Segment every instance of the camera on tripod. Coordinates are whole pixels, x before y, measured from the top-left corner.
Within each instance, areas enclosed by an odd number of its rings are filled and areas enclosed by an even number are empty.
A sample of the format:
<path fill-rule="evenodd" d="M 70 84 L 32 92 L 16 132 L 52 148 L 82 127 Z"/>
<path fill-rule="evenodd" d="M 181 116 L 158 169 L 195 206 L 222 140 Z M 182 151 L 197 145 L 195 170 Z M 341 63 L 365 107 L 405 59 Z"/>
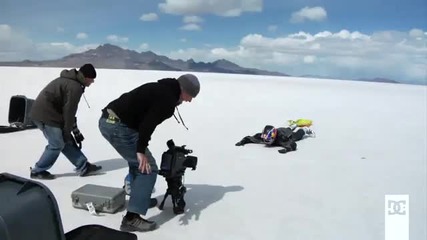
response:
<path fill-rule="evenodd" d="M 174 140 L 170 139 L 172 140 L 167 141 L 168 150 L 162 154 L 162 159 L 159 174 L 166 178 L 171 178 L 184 175 L 186 168 L 190 168 L 195 171 L 197 164 L 197 157 L 188 155 L 194 151 L 186 149 L 184 145 L 180 147 L 175 146 Z"/>
<path fill-rule="evenodd" d="M 182 178 L 187 168 L 192 168 L 190 169 L 195 170 L 197 165 L 197 157 L 189 155 L 188 154 L 192 153 L 192 150 L 186 149 L 184 145 L 180 147 L 175 146 L 175 144 L 172 139 L 167 142 L 168 150 L 162 154 L 162 159 L 159 174 L 166 178 L 168 187 L 165 195 L 159 207 L 160 210 L 163 210 L 165 200 L 170 194 L 172 198 L 173 208 L 174 214 L 179 214 L 183 213 L 186 204 L 184 198 L 186 192 L 186 188 L 187 187 L 183 186 Z"/>

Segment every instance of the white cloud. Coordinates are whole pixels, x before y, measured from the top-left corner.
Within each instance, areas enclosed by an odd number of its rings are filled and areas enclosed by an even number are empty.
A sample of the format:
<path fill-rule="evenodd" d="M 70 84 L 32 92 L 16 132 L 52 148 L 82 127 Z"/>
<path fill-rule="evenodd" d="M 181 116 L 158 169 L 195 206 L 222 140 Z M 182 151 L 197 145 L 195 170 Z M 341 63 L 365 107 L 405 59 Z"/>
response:
<path fill-rule="evenodd" d="M 144 51 L 148 49 L 149 48 L 149 44 L 145 43 L 144 43 L 140 44 L 140 46 L 138 47 L 138 51 Z"/>
<path fill-rule="evenodd" d="M 12 30 L 10 26 L 5 24 L 1 24 L 0 27 L 0 40 L 4 39 L 8 39 L 11 38 L 12 32 Z"/>
<path fill-rule="evenodd" d="M 393 31 L 384 31 L 368 34 L 356 31 L 351 32 L 344 29 L 336 32 L 325 31 L 316 33 L 298 32 L 276 38 L 264 36 L 260 34 L 249 34 L 241 38 L 240 42 L 234 46 L 226 47 L 217 47 L 217 45 L 206 45 L 200 49 L 181 49 L 165 55 L 176 59 L 180 58 L 185 60 L 191 58 L 197 61 L 212 61 L 223 58 L 230 60 L 242 66 L 279 71 L 295 75 L 313 74 L 334 76 L 344 78 L 377 77 L 385 77 L 398 80 L 426 83 L 427 71 L 427 47 L 425 43 L 427 39 L 427 33 L 422 29 L 413 29 L 405 32 Z M 0 29 L 0 61 L 18 61 L 26 59 L 38 60 L 55 59 L 74 53 L 82 52 L 96 47 L 100 44 L 80 45 L 76 46 L 69 42 L 35 43 L 23 33 L 18 31 L 9 25 L 1 24 Z M 128 42 L 128 38 L 115 35 L 110 35 L 109 40 L 115 42 Z M 149 45 L 140 44 L 143 49 Z M 187 41 L 183 39 L 179 41 Z"/>
<path fill-rule="evenodd" d="M 76 46 L 70 43 L 66 42 L 53 42 L 49 43 L 43 43 L 35 44 L 35 48 L 37 49 L 37 52 L 43 52 L 43 59 L 55 59 L 63 57 L 66 55 L 74 53 L 78 53 L 86 51 L 95 48 L 99 46 L 98 44 L 87 44 L 79 46 Z M 39 60 L 41 59 L 36 59 Z"/>
<path fill-rule="evenodd" d="M 183 21 L 185 23 L 202 23 L 204 21 L 203 18 L 196 16 L 184 16 Z"/>
<path fill-rule="evenodd" d="M 308 7 L 304 7 L 298 11 L 293 13 L 292 14 L 290 21 L 294 23 L 298 23 L 303 22 L 306 20 L 315 21 L 322 21 L 326 19 L 327 18 L 327 14 L 326 10 L 322 7 L 311 7 L 313 8 Z"/>
<path fill-rule="evenodd" d="M 37 60 L 57 59 L 72 53 L 77 53 L 86 51 L 95 48 L 100 44 L 89 44 L 77 46 L 67 42 L 36 43 L 35 43 L 27 36 L 14 29 L 8 25 L 0 25 L 0 61 L 21 61 L 26 59 Z"/>
<path fill-rule="evenodd" d="M 33 44 L 32 40 L 23 34 L 15 30 L 9 25 L 4 24 L 0 24 L 0 61 L 10 61 L 21 60 L 32 57 L 31 56 L 30 52 L 34 51 Z"/>
<path fill-rule="evenodd" d="M 271 32 L 276 32 L 278 28 L 278 26 L 276 25 L 272 25 L 268 26 L 268 31 Z"/>
<path fill-rule="evenodd" d="M 117 35 L 109 35 L 108 37 L 107 35 L 107 40 L 114 43 L 126 43 L 130 40 L 126 37 L 122 37 Z"/>
<path fill-rule="evenodd" d="M 61 27 L 57 27 L 56 30 L 56 31 L 61 33 L 66 31 L 65 30 L 65 29 Z"/>
<path fill-rule="evenodd" d="M 305 64 L 306 63 L 314 63 L 316 59 L 316 57 L 311 55 L 307 56 L 304 56 L 303 60 Z"/>
<path fill-rule="evenodd" d="M 427 32 L 424 32 L 420 29 L 411 29 L 409 33 L 410 37 L 417 38 L 415 39 L 420 39 L 420 38 L 422 39 L 426 34 L 427 36 Z"/>
<path fill-rule="evenodd" d="M 181 38 L 180 41 L 184 43 L 188 41 L 187 40 L 186 38 Z"/>
<path fill-rule="evenodd" d="M 146 14 L 143 14 L 140 18 L 141 21 L 155 21 L 159 19 L 158 15 L 155 13 L 150 13 Z"/>
<path fill-rule="evenodd" d="M 40 60 L 57 59 L 73 53 L 79 53 L 95 48 L 100 45 L 96 43 L 76 46 L 68 42 L 48 42 L 36 43 L 27 36 L 8 25 L 0 25 L 0 61 L 21 61 L 26 59 L 35 60 Z"/>
<path fill-rule="evenodd" d="M 180 28 L 181 30 L 190 31 L 200 31 L 201 29 L 201 28 L 198 24 L 190 23 L 191 24 L 187 24 L 183 26 Z"/>
<path fill-rule="evenodd" d="M 296 75 L 313 74 L 335 76 L 345 78 L 376 77 L 385 77 L 401 81 L 424 82 L 427 76 L 427 47 L 425 43 L 427 36 L 422 30 L 418 31 L 398 32 L 394 31 L 378 32 L 368 35 L 357 31 L 351 32 L 345 29 L 337 32 L 330 32 L 326 31 L 313 34 L 300 32 L 277 38 L 271 38 L 258 34 L 249 34 L 242 38 L 238 46 L 227 48 L 183 49 L 171 53 L 171 57 L 184 59 L 193 58 L 198 61 L 209 61 L 224 58 L 246 67 L 253 67 L 283 72 Z M 422 37 L 422 41 L 417 39 Z"/>
<path fill-rule="evenodd" d="M 77 39 L 87 39 L 88 37 L 89 36 L 85 33 L 81 32 L 82 33 L 78 33 L 76 36 Z"/>
<path fill-rule="evenodd" d="M 160 10 L 166 13 L 178 15 L 193 15 L 208 14 L 212 14 L 220 16 L 231 17 L 239 16 L 245 12 L 260 12 L 262 9 L 262 0 L 229 0 L 225 1 L 199 0 L 165 0 L 165 2 L 158 5 Z"/>

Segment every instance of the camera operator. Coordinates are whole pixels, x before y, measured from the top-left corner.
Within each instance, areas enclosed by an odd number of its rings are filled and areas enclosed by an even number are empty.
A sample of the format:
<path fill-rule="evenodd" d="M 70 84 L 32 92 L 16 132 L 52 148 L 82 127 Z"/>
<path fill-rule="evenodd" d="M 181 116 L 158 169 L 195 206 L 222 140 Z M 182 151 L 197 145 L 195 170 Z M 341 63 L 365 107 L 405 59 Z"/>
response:
<path fill-rule="evenodd" d="M 151 136 L 157 126 L 174 114 L 174 109 L 183 102 L 191 102 L 198 94 L 200 90 L 200 84 L 196 76 L 189 74 L 185 74 L 177 78 L 166 78 L 153 82 L 144 84 L 136 88 L 129 92 L 123 94 L 117 99 L 109 103 L 102 111 L 102 115 L 99 121 L 99 128 L 103 136 L 128 163 L 129 167 L 129 173 L 132 179 L 130 197 L 127 212 L 121 223 L 120 229 L 123 231 L 151 231 L 158 227 L 155 222 L 144 219 L 141 215 L 145 216 L 149 207 L 151 194 L 157 178 L 158 170 L 157 164 L 148 147 Z"/>

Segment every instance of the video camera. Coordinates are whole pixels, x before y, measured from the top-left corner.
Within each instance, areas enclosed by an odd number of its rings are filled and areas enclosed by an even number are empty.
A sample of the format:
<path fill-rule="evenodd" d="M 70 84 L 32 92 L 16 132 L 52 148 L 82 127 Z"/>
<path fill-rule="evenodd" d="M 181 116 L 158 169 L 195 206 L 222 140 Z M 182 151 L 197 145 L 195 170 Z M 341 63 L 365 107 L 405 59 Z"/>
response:
<path fill-rule="evenodd" d="M 188 155 L 188 154 L 192 153 L 192 150 L 186 149 L 184 145 L 180 147 L 175 146 L 175 144 L 172 139 L 167 142 L 168 150 L 162 154 L 162 159 L 159 174 L 165 178 L 167 182 L 168 187 L 165 195 L 159 207 L 160 210 L 163 210 L 165 199 L 170 195 L 172 196 L 173 210 L 175 214 L 180 214 L 184 212 L 184 208 L 186 204 L 184 198 L 186 192 L 186 188 L 182 182 L 182 178 L 185 172 L 186 168 L 190 168 L 195 171 L 197 164 L 197 157 Z"/>
<path fill-rule="evenodd" d="M 168 150 L 162 154 L 162 159 L 159 174 L 166 178 L 171 178 L 184 175 L 185 169 L 188 168 L 195 170 L 197 165 L 197 157 L 188 155 L 194 151 L 186 149 L 184 145 L 180 147 L 175 146 L 174 140 L 170 139 L 172 140 L 167 141 Z"/>

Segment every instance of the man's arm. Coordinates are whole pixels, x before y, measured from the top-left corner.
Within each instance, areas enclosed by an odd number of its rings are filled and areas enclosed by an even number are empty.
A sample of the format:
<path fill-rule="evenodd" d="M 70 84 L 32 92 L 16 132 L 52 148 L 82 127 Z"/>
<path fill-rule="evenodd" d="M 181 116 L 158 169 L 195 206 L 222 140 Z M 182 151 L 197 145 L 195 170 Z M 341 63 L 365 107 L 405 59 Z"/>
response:
<path fill-rule="evenodd" d="M 280 153 L 285 153 L 293 151 L 295 151 L 297 147 L 297 145 L 294 140 L 290 140 L 285 142 L 284 142 L 279 145 L 283 147 L 284 148 L 277 151 Z"/>
<path fill-rule="evenodd" d="M 79 85 L 79 88 L 71 88 L 66 91 L 65 100 L 63 108 L 63 115 L 64 123 L 63 134 L 64 139 L 66 142 L 70 140 L 71 140 L 71 133 L 73 126 L 75 122 L 75 117 L 78 107 L 79 102 L 83 92 Z"/>
<path fill-rule="evenodd" d="M 262 133 L 258 133 L 252 136 L 247 136 L 245 137 L 234 145 L 238 146 L 242 146 L 249 143 L 262 143 L 261 134 Z"/>
<path fill-rule="evenodd" d="M 150 108 L 144 115 L 144 119 L 139 124 L 139 137 L 137 147 L 137 152 L 144 154 L 153 133 L 156 127 L 173 114 L 173 108 L 171 113 L 170 107 L 164 104 L 160 104 Z"/>

